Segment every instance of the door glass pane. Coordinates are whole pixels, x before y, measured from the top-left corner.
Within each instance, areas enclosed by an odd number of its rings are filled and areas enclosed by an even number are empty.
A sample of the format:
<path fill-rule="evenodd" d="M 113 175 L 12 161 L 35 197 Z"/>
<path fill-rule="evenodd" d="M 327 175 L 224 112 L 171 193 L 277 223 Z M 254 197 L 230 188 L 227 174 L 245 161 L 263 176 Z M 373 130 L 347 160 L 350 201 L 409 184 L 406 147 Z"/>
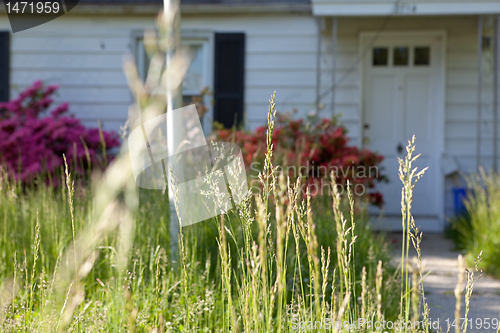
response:
<path fill-rule="evenodd" d="M 380 47 L 375 47 L 377 48 L 373 48 L 373 66 L 387 66 L 388 64 L 388 48 Z"/>
<path fill-rule="evenodd" d="M 393 51 L 393 65 L 396 66 L 407 66 L 409 62 L 409 48 L 407 47 L 395 47 Z"/>
<path fill-rule="evenodd" d="M 415 47 L 414 52 L 414 65 L 429 65 L 430 63 L 430 48 L 428 47 Z"/>

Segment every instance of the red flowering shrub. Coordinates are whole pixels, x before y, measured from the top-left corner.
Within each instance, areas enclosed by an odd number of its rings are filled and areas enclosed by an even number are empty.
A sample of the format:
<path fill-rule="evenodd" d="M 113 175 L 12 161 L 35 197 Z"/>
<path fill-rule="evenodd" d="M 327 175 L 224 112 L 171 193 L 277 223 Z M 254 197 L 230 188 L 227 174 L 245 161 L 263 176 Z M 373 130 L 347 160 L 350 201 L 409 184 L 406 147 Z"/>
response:
<path fill-rule="evenodd" d="M 35 175 L 51 175 L 63 165 L 63 154 L 65 154 L 69 164 L 75 166 L 80 171 L 87 170 L 92 167 L 105 167 L 108 162 L 105 151 L 120 145 L 117 133 L 101 131 L 97 128 L 86 129 L 78 119 L 68 113 L 68 104 L 64 103 L 53 109 L 48 115 L 42 117 L 49 109 L 53 101 L 51 95 L 55 93 L 59 86 L 45 86 L 41 81 L 37 81 L 13 100 L 0 104 L 0 163 L 9 175 L 24 182 L 32 181 Z"/>
<path fill-rule="evenodd" d="M 348 146 L 349 139 L 346 135 L 346 129 L 341 126 L 337 126 L 333 120 L 325 119 L 316 124 L 310 124 L 302 119 L 294 120 L 289 117 L 278 115 L 277 123 L 273 132 L 272 141 L 274 149 L 273 158 L 274 165 L 280 166 L 292 179 L 298 176 L 304 177 L 312 195 L 323 193 L 324 188 L 330 185 L 330 173 L 333 172 L 337 183 L 345 188 L 348 180 L 353 185 L 352 189 L 355 194 L 363 196 L 372 204 L 380 206 L 383 204 L 383 195 L 375 190 L 375 181 L 386 181 L 386 177 L 380 173 L 380 164 L 383 160 L 383 156 L 374 153 L 366 149 L 360 149 L 354 146 Z M 266 149 L 266 137 L 267 127 L 259 127 L 254 132 L 236 131 L 229 129 L 219 129 L 215 131 L 216 140 L 236 143 L 241 147 L 247 170 L 250 172 L 262 170 Z"/>

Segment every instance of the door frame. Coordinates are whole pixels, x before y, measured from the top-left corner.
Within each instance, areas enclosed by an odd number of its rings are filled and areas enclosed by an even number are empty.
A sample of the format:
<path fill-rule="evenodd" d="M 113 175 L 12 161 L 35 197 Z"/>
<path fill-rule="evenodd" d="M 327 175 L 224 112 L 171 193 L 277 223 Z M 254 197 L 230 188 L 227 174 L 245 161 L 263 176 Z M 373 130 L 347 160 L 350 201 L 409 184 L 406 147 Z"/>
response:
<path fill-rule="evenodd" d="M 358 143 L 360 147 L 364 147 L 365 130 L 363 124 L 365 123 L 366 107 L 364 97 L 366 81 L 366 57 L 372 46 L 381 37 L 385 38 L 390 37 L 398 38 L 405 37 L 433 37 L 439 39 L 437 66 L 438 70 L 434 72 L 433 79 L 436 83 L 436 98 L 435 102 L 437 111 L 433 118 L 436 123 L 435 130 L 435 137 L 438 138 L 435 147 L 435 151 L 431 153 L 435 160 L 437 169 L 436 197 L 438 209 L 438 218 L 441 223 L 440 230 L 445 231 L 445 205 L 444 176 L 441 170 L 442 168 L 441 162 L 444 155 L 445 139 L 445 116 L 446 94 L 446 57 L 447 35 L 445 30 L 409 30 L 407 31 L 363 31 L 359 33 L 358 40 L 358 56 L 361 61 L 359 68 L 360 80 L 358 102 L 360 106 L 359 117 L 360 120 L 358 129 L 360 134 Z"/>

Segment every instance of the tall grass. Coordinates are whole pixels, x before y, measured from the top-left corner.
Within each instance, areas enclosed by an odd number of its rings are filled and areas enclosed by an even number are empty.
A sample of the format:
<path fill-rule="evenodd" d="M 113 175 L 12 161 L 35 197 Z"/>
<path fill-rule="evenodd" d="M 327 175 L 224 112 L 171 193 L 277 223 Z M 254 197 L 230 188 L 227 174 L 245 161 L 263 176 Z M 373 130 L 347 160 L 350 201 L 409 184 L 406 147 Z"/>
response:
<path fill-rule="evenodd" d="M 412 195 L 416 180 L 424 173 L 413 170 L 414 139 L 408 143 L 406 160 L 401 161 L 403 246 L 401 270 L 391 268 L 383 239 L 373 234 L 363 213 L 355 217 L 355 203 L 350 192 L 344 197 L 334 190 L 330 197 L 313 201 L 309 192 L 301 193 L 301 179 L 290 179 L 278 174 L 272 158 L 273 150 L 271 140 L 276 114 L 273 94 L 269 107 L 266 155 L 264 169 L 259 175 L 263 191 L 248 197 L 233 210 L 210 220 L 180 229 L 178 265 L 171 261 L 169 230 L 169 205 L 166 192 L 138 190 L 133 180 L 129 158 L 125 149 L 104 173 L 87 186 L 74 185 L 68 165 L 61 190 L 54 190 L 40 183 L 36 188 L 24 188 L 1 172 L 0 185 L 0 221 L 2 225 L 0 243 L 0 330 L 7 332 L 289 332 L 308 329 L 318 332 L 382 332 L 373 322 L 392 321 L 398 332 L 422 331 L 429 332 L 428 309 L 425 303 L 420 248 L 421 235 L 411 215 Z M 131 117 L 148 119 L 164 110 L 164 81 L 168 79 L 178 85 L 188 65 L 182 53 L 174 54 L 173 63 L 162 75 L 162 54 L 156 53 L 153 58 L 147 82 L 142 85 L 132 64 L 126 63 L 126 71 L 136 102 Z M 397 323 L 420 319 L 423 314 L 424 325 L 417 330 L 407 327 L 397 329 Z M 417 249 L 418 259 L 413 271 L 408 263 L 410 240 Z M 160 26 L 160 31 L 168 30 L 168 26 Z"/>
<path fill-rule="evenodd" d="M 455 240 L 458 245 L 467 251 L 466 260 L 467 264 L 472 267 L 474 266 L 474 261 L 482 252 L 482 266 L 486 272 L 496 277 L 500 277 L 500 240 L 500 175 L 496 172 L 491 171 L 487 172 L 481 168 L 477 173 L 466 176 L 469 193 L 465 201 L 466 214 L 456 218 L 452 226 Z"/>
<path fill-rule="evenodd" d="M 420 245 L 422 234 L 416 225 L 411 212 L 413 196 L 413 190 L 417 182 L 424 174 L 427 168 L 419 171 L 411 165 L 420 155 L 413 155 L 416 148 L 415 143 L 415 137 L 414 135 L 406 148 L 407 154 L 404 160 L 398 158 L 399 162 L 399 177 L 402 183 L 401 202 L 402 224 L 403 238 L 401 260 L 402 270 L 400 308 L 400 318 L 404 318 L 404 322 L 408 322 L 410 318 L 410 308 L 412 301 L 411 296 L 411 291 L 410 270 L 408 266 L 409 262 L 410 240 L 417 252 L 417 268 L 419 273 L 420 285 L 416 284 L 415 277 L 413 281 L 413 289 L 421 288 L 422 298 L 424 310 L 424 327 L 429 328 L 429 310 L 425 300 L 425 296 L 423 282 Z M 418 298 L 414 298 L 412 303 L 416 303 Z M 414 309 L 418 309 L 418 305 L 414 304 Z"/>
<path fill-rule="evenodd" d="M 364 220 L 354 215 L 354 203 L 351 193 L 344 199 L 335 190 L 331 198 L 331 209 L 327 210 L 320 199 L 315 202 L 307 192 L 304 197 L 300 190 L 301 179 L 292 180 L 278 177 L 271 159 L 272 145 L 268 139 L 265 169 L 260 175 L 264 191 L 248 198 L 233 211 L 208 221 L 182 229 L 180 240 L 181 265 L 172 265 L 168 258 L 168 201 L 162 192 L 136 192 L 124 162 L 126 157 L 118 158 L 106 173 L 92 186 L 73 189 L 70 172 L 66 173 L 65 191 L 54 191 L 49 188 L 23 189 L 3 175 L 1 183 L 3 196 L 0 205 L 0 217 L 5 226 L 0 244 L 2 288 L 2 295 L 7 295 L 1 319 L 2 331 L 69 331 L 86 332 L 125 331 L 148 331 L 289 332 L 301 327 L 315 327 L 315 331 L 348 331 L 323 324 L 334 321 L 357 323 L 361 320 L 393 321 L 419 318 L 421 289 L 409 286 L 407 264 L 400 273 L 391 267 L 381 239 L 376 238 Z M 406 191 L 413 191 L 412 179 L 420 175 L 410 170 L 414 145 L 410 142 L 407 159 L 400 172 Z M 408 237 L 419 243 L 411 213 L 411 197 L 410 193 L 402 198 Z M 275 112 L 274 95 L 270 103 L 268 137 L 272 134 Z M 368 323 L 361 324 L 354 331 L 372 330 Z M 413 308 L 409 306 L 413 292 Z"/>

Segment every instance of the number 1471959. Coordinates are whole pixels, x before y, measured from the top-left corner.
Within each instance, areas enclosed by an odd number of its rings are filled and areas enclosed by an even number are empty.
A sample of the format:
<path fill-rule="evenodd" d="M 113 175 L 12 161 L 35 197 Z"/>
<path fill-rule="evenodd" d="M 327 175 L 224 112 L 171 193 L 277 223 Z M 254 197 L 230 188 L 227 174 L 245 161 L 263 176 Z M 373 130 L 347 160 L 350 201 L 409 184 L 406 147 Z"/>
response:
<path fill-rule="evenodd" d="M 5 3 L 8 14 L 57 14 L 61 10 L 60 3 L 56 1 L 52 2 L 47 2 L 25 1 L 6 1 Z"/>
<path fill-rule="evenodd" d="M 459 318 L 459 321 L 456 319 L 452 321 L 449 319 L 445 320 L 449 328 L 453 327 L 457 328 L 459 326 L 462 331 L 466 327 L 477 330 L 485 329 L 486 330 L 490 329 L 497 330 L 499 327 L 499 320 L 496 318 L 478 318 L 474 319 L 470 318 Z"/>

